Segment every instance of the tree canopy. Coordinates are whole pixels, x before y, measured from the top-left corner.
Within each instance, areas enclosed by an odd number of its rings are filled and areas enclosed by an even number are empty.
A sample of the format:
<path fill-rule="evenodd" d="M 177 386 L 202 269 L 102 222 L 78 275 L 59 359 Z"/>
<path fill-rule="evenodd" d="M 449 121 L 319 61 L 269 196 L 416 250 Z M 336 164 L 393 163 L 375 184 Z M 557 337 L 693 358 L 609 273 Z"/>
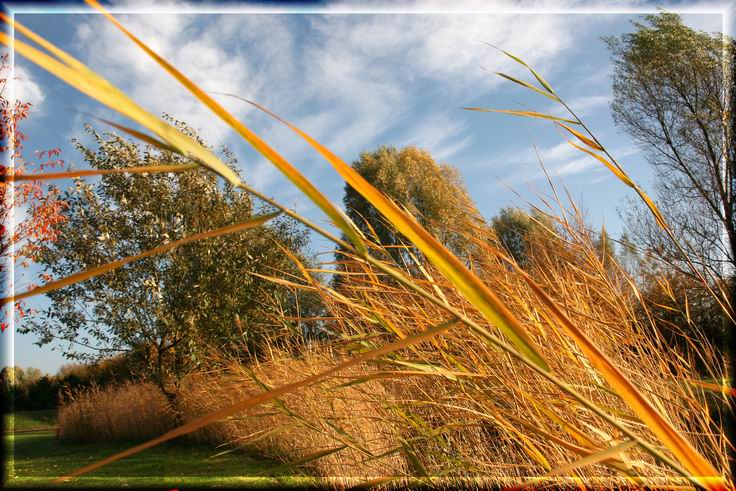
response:
<path fill-rule="evenodd" d="M 627 208 L 634 211 L 625 214 L 633 241 L 651 251 L 686 273 L 685 260 L 689 259 L 708 275 L 724 280 L 733 271 L 736 248 L 736 223 L 733 218 L 736 205 L 734 163 L 727 135 L 728 128 L 726 115 L 729 78 L 724 76 L 729 51 L 734 45 L 721 34 L 697 31 L 684 25 L 679 15 L 668 13 L 644 16 L 645 23 L 635 23 L 636 30 L 619 38 L 607 38 L 614 66 L 612 111 L 616 123 L 627 132 L 642 149 L 655 170 L 655 187 L 659 208 L 683 244 L 688 257 L 683 256 L 643 207 L 632 203 Z"/>
<path fill-rule="evenodd" d="M 426 228 L 433 233 L 449 248 L 457 250 L 463 243 L 462 237 L 453 231 L 453 227 L 457 228 L 472 204 L 458 171 L 450 165 L 436 162 L 427 151 L 414 146 L 399 148 L 381 145 L 376 151 L 362 153 L 359 159 L 352 164 L 353 168 L 374 186 L 392 199 L 415 217 Z M 397 262 L 403 262 L 401 250 L 393 247 L 407 244 L 406 239 L 384 220 L 378 211 L 350 186 L 346 184 L 344 198 L 347 214 L 368 238 L 383 245 Z"/>
<path fill-rule="evenodd" d="M 256 351 L 261 337 L 275 338 L 287 328 L 300 335 L 299 326 L 292 325 L 275 314 L 296 317 L 301 310 L 310 308 L 310 303 L 286 288 L 253 274 L 278 276 L 295 268 L 282 247 L 303 258 L 307 241 L 306 233 L 291 220 L 279 219 L 255 229 L 194 242 L 48 294 L 50 307 L 23 327 L 22 331 L 40 334 L 40 345 L 59 339 L 68 342 L 67 356 L 79 358 L 89 357 L 88 351 L 74 349 L 80 345 L 94 348 L 102 356 L 126 352 L 141 363 L 145 373 L 161 385 L 177 380 L 187 371 L 199 365 L 210 347 L 221 353 L 243 348 Z M 258 211 L 248 195 L 219 182 L 214 174 L 196 168 L 187 172 L 138 174 L 104 174 L 96 185 L 78 179 L 63 197 L 68 204 L 62 229 L 64 240 L 42 246 L 38 259 L 49 276 L 61 277 L 139 253 L 192 234 L 247 221 Z M 95 144 L 92 148 L 75 143 L 92 169 L 111 169 L 131 166 L 184 164 L 183 157 L 148 146 L 142 147 L 114 134 L 100 134 L 89 128 Z M 236 161 L 223 149 L 223 160 L 233 167 Z M 196 137 L 182 122 L 177 125 Z"/>

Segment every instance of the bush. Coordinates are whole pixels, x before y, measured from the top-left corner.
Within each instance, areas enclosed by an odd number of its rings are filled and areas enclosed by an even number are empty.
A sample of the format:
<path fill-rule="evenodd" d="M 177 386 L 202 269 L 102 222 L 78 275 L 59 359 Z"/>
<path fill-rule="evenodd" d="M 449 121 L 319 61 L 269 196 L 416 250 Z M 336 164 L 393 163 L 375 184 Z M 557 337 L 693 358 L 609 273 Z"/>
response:
<path fill-rule="evenodd" d="M 175 421 L 174 413 L 166 398 L 156 386 L 149 383 L 139 383 L 127 382 L 121 385 L 104 388 L 94 386 L 85 390 L 72 390 L 67 393 L 58 415 L 59 438 L 66 442 L 93 442 L 138 441 L 153 438 L 173 428 Z"/>

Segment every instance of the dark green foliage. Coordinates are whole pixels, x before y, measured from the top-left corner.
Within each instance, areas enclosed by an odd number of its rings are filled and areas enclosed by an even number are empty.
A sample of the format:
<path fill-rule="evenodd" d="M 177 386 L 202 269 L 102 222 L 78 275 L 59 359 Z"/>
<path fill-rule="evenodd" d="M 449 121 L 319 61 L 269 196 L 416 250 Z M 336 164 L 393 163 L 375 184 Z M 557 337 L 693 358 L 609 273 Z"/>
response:
<path fill-rule="evenodd" d="M 538 241 L 543 238 L 552 234 L 556 228 L 549 217 L 535 210 L 529 213 L 514 207 L 504 207 L 492 220 L 492 227 L 502 245 L 510 255 L 522 268 L 529 269 L 533 263 L 535 247 L 539 247 Z"/>

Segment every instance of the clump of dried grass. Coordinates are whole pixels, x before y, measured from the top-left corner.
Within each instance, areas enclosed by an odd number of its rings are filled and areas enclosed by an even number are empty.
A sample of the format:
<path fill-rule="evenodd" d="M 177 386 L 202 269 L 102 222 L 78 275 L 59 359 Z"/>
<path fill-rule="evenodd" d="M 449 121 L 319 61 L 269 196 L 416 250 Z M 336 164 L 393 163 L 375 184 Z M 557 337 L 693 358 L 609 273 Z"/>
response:
<path fill-rule="evenodd" d="M 149 383 L 126 382 L 125 384 L 103 388 L 95 386 L 85 390 L 69 391 L 59 411 L 58 419 L 59 437 L 64 442 L 92 442 L 139 441 L 152 438 L 173 428 L 175 421 L 174 413 L 167 400 L 158 387 Z"/>
<path fill-rule="evenodd" d="M 289 395 L 288 408 L 294 408 L 296 415 L 260 416 L 254 413 L 240 420 L 222 423 L 220 441 L 236 440 L 238 435 L 254 435 L 275 428 L 274 417 L 284 429 L 298 422 L 300 431 L 265 439 L 260 448 L 275 444 L 283 460 L 295 460 L 313 450 L 346 444 L 349 448 L 330 456 L 320 475 L 342 476 L 365 460 L 358 449 L 369 440 L 355 430 L 364 427 L 378 428 L 405 465 L 389 467 L 413 477 L 487 478 L 493 483 L 516 483 L 549 472 L 626 441 L 626 435 L 558 387 L 468 329 L 459 326 L 430 342 L 424 342 L 363 366 L 362 375 L 371 381 L 342 390 L 326 383 Z M 727 469 L 724 432 L 709 415 L 708 395 L 687 382 L 698 377 L 693 360 L 697 356 L 709 366 L 715 379 L 721 374 L 717 352 L 702 339 L 697 340 L 697 352 L 676 352 L 636 310 L 649 308 L 630 277 L 601 247 L 596 236 L 587 229 L 580 211 L 564 212 L 558 217 L 549 215 L 548 232 L 534 235 L 533 256 L 526 270 L 578 326 L 702 454 L 721 469 Z M 491 227 L 475 214 L 462 227 L 469 244 L 463 259 L 521 321 L 560 379 L 613 417 L 616 422 L 672 458 L 648 428 L 611 389 L 519 273 L 496 253 L 503 248 Z M 307 280 L 308 287 L 318 289 L 326 305 L 336 339 L 332 346 L 339 354 L 372 347 L 421 331 L 446 319 L 446 312 L 359 259 L 344 253 L 340 268 L 342 277 L 337 290 Z M 563 475 L 607 484 L 686 483 L 672 470 L 635 445 L 612 459 L 566 470 Z M 498 336 L 499 331 L 481 317 L 440 274 L 418 256 L 415 267 L 405 268 L 414 280 Z M 270 373 L 269 385 L 278 387 L 337 362 L 326 358 L 322 362 L 279 356 L 258 368 L 260 376 Z M 351 429 L 356 441 L 322 440 L 335 414 L 325 410 L 334 401 L 351 399 L 346 390 L 371 387 L 361 393 L 363 398 L 340 423 Z M 226 402 L 234 402 L 256 392 L 230 393 Z M 343 373 L 348 380 L 361 376 L 357 373 Z M 313 271 L 303 267 L 306 280 Z"/>
<path fill-rule="evenodd" d="M 379 402 L 388 398 L 384 388 L 377 383 L 334 389 L 339 382 L 333 380 L 323 385 L 317 385 L 290 394 L 280 399 L 197 430 L 190 436 L 196 440 L 217 444 L 231 444 L 288 463 L 301 462 L 311 474 L 326 477 L 345 478 L 347 483 L 354 479 L 403 474 L 407 471 L 402 457 L 394 452 L 383 456 L 398 446 L 395 436 L 393 415 Z M 182 384 L 176 401 L 184 421 L 188 421 L 240 400 L 256 395 L 269 387 L 277 386 L 332 366 L 340 359 L 328 349 L 319 347 L 311 350 L 306 349 L 298 355 L 274 349 L 270 350 L 270 360 L 245 365 L 236 361 L 221 363 L 219 370 L 189 375 Z M 339 449 L 320 458 L 315 457 L 334 449 Z"/>

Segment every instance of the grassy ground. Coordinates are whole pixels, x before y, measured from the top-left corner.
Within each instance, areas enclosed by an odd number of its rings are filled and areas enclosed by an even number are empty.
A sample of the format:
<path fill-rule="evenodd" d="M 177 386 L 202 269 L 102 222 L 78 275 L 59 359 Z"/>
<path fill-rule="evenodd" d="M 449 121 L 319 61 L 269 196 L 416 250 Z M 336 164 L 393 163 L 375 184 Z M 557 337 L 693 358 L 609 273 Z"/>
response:
<path fill-rule="evenodd" d="M 185 443 L 169 443 L 151 449 L 103 468 L 89 475 L 59 486 L 64 487 L 88 486 L 93 487 L 152 486 L 178 487 L 182 486 L 211 487 L 231 487 L 235 486 L 252 487 L 301 487 L 316 483 L 311 479 L 291 475 L 277 478 L 267 476 L 270 470 L 278 470 L 278 463 L 235 452 L 215 456 L 220 450 L 201 445 L 189 445 Z M 7 457 L 4 487 L 46 487 L 56 477 L 106 456 L 130 447 L 132 443 L 88 444 L 70 444 L 57 441 L 52 430 L 11 435 L 4 436 Z M 16 430 L 32 429 L 53 424 L 53 412 L 32 412 L 35 414 L 19 413 L 15 416 Z"/>
<path fill-rule="evenodd" d="M 48 410 L 23 411 L 13 414 L 7 415 L 5 430 L 10 431 L 14 428 L 19 431 L 53 427 L 56 420 L 56 411 L 52 409 Z"/>

